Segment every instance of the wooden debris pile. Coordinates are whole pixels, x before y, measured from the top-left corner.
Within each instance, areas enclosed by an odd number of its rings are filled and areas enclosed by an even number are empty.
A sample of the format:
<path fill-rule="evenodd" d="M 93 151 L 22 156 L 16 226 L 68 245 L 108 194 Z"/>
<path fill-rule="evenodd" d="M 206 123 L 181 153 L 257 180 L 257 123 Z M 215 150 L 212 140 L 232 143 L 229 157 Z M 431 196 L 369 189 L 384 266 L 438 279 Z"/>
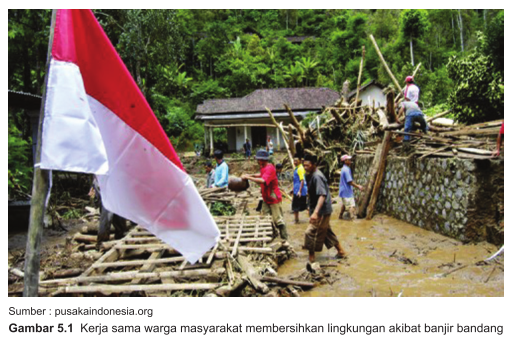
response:
<path fill-rule="evenodd" d="M 408 156 L 406 151 L 402 152 L 401 140 L 403 135 L 411 135 L 413 150 L 408 154 L 423 157 L 430 156 L 484 159 L 491 157 L 502 121 L 495 121 L 466 126 L 459 125 L 444 117 L 451 113 L 447 111 L 426 120 L 429 127 L 429 134 L 413 133 L 404 133 L 403 128 L 404 117 L 398 117 L 397 105 L 403 98 L 403 90 L 387 64 L 373 36 L 369 36 L 383 66 L 390 77 L 396 89 L 389 87 L 385 89 L 386 105 L 381 107 L 362 103 L 359 97 L 361 86 L 362 67 L 364 63 L 365 51 L 363 46 L 363 57 L 361 61 L 355 98 L 349 98 L 349 81 L 344 82 L 341 98 L 332 106 L 323 108 L 322 114 L 307 128 L 303 127 L 286 104 L 285 107 L 293 123 L 286 126 L 276 121 L 271 111 L 267 108 L 272 122 L 279 130 L 287 148 L 289 160 L 294 169 L 293 156 L 307 154 L 316 155 L 320 161 L 321 168 L 327 176 L 333 176 L 339 165 L 339 157 L 344 154 L 373 154 L 383 139 L 385 132 L 392 131 L 395 144 L 390 152 L 394 154 Z M 419 72 L 420 64 L 413 71 L 413 78 Z"/>
<path fill-rule="evenodd" d="M 299 291 L 313 287 L 313 282 L 292 280 L 278 277 L 277 272 L 278 266 L 292 255 L 292 249 L 286 244 L 276 240 L 270 217 L 240 215 L 228 217 L 214 217 L 221 232 L 221 240 L 212 250 L 208 252 L 196 263 L 191 265 L 173 249 L 142 228 L 135 227 L 122 240 L 105 242 L 102 247 L 107 251 L 87 269 L 76 277 L 46 280 L 40 281 L 40 295 L 60 296 L 79 295 L 95 296 L 99 295 L 172 296 L 218 296 L 243 295 L 250 296 L 267 294 L 273 288 L 278 286 L 290 288 L 282 294 L 296 296 Z M 84 244 L 89 241 L 87 228 L 74 238 Z"/>

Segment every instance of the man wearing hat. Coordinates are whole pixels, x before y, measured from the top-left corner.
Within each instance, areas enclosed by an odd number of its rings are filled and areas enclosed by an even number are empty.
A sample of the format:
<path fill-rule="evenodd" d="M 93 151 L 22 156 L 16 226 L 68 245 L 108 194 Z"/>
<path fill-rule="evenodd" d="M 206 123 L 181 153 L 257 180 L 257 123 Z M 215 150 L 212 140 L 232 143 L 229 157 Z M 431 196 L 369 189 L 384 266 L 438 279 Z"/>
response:
<path fill-rule="evenodd" d="M 342 204 L 341 211 L 339 215 L 339 219 L 343 219 L 343 213 L 348 210 L 350 219 L 355 219 L 357 218 L 355 209 L 356 205 L 354 198 L 353 186 L 354 187 L 361 191 L 363 190 L 363 186 L 356 184 L 353 180 L 352 173 L 350 167 L 352 163 L 352 157 L 348 155 L 342 155 L 341 160 L 344 164 L 341 173 L 339 189 L 339 196 L 342 200 Z"/>
<path fill-rule="evenodd" d="M 273 226 L 280 232 L 280 237 L 284 240 L 288 239 L 287 231 L 283 216 L 282 206 L 282 198 L 278 182 L 275 166 L 269 162 L 269 153 L 265 150 L 258 150 L 255 158 L 260 166 L 260 173 L 252 175 L 248 174 L 242 175 L 241 179 L 246 179 L 254 182 L 260 185 L 263 200 L 262 209 L 262 214 L 271 215 L 273 220 Z"/>
<path fill-rule="evenodd" d="M 420 91 L 419 87 L 415 84 L 413 76 L 408 76 L 405 81 L 406 83 L 404 94 L 405 101 L 413 102 L 418 104 Z"/>

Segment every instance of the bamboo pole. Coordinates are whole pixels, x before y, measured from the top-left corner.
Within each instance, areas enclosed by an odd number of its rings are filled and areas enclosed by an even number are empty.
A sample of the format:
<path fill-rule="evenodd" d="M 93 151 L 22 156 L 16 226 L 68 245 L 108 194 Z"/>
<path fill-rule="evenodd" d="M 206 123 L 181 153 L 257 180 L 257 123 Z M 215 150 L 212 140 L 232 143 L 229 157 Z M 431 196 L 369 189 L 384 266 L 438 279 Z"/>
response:
<path fill-rule="evenodd" d="M 237 254 L 239 244 L 243 230 L 243 222 L 244 218 L 242 218 L 240 227 L 236 239 L 235 238 L 233 249 L 231 254 L 234 258 Z"/>
<path fill-rule="evenodd" d="M 46 66 L 45 84 L 43 91 L 38 128 L 36 152 L 34 171 L 29 227 L 26 248 L 24 273 L 25 273 L 23 297 L 38 297 L 40 261 L 40 245 L 43 228 L 46 205 L 46 200 L 50 190 L 49 178 L 52 174 L 47 170 L 42 170 L 38 164 L 41 162 L 42 144 L 42 133 L 45 110 L 47 88 L 49 75 L 50 58 L 52 45 L 54 37 L 54 32 L 56 21 L 56 16 L 57 10 L 53 9 L 52 15 Z"/>
<path fill-rule="evenodd" d="M 267 276 L 263 276 L 261 279 L 262 281 L 267 282 L 278 283 L 276 284 L 292 285 L 302 287 L 306 287 L 311 288 L 315 286 L 315 284 L 311 282 L 307 282 L 297 281 L 287 279 L 276 277 Z"/>
<path fill-rule="evenodd" d="M 429 123 L 430 123 L 436 119 L 443 117 L 447 115 L 452 111 L 448 110 L 446 111 L 436 115 L 428 120 L 426 121 Z"/>
<path fill-rule="evenodd" d="M 227 271 L 223 268 L 218 268 L 216 269 L 196 269 L 180 271 L 170 271 L 150 272 L 132 271 L 116 273 L 112 273 L 105 275 L 98 276 L 82 277 L 50 280 L 41 282 L 40 285 L 45 287 L 49 286 L 76 285 L 80 283 L 108 282 L 113 281 L 120 281 L 131 280 L 135 281 L 150 280 L 169 278 L 174 278 L 183 279 L 207 276 L 213 274 L 218 275 L 223 274 Z M 140 283 L 131 283 L 135 285 Z"/>
<path fill-rule="evenodd" d="M 362 58 L 360 63 L 360 67 L 358 79 L 356 94 L 355 104 L 357 105 L 358 101 L 359 101 L 359 97 L 361 85 L 361 79 L 363 67 L 363 65 L 365 58 L 365 46 L 362 46 Z"/>
<path fill-rule="evenodd" d="M 74 294 L 99 293 L 109 295 L 115 293 L 145 292 L 168 291 L 202 290 L 212 290 L 217 288 L 221 285 L 218 283 L 188 283 L 184 284 L 172 284 L 138 285 L 107 285 L 89 286 L 67 287 L 60 288 L 52 295 L 55 296 L 62 294 Z"/>
<path fill-rule="evenodd" d="M 273 114 L 270 110 L 270 109 L 266 107 L 266 111 L 267 110 L 269 114 L 271 119 L 276 127 L 279 128 L 282 134 L 283 139 L 286 146 L 288 145 L 286 133 L 285 132 L 275 119 Z M 291 164 L 293 171 L 295 168 L 293 157 L 288 147 L 287 150 L 288 154 Z"/>
<path fill-rule="evenodd" d="M 303 149 L 305 144 L 306 139 L 306 135 L 305 131 L 296 118 L 290 107 L 286 104 L 284 104 L 285 109 L 286 109 L 289 114 L 291 119 L 293 122 L 293 124 L 298 132 L 298 134 L 300 138 L 300 142 L 302 146 Z"/>
<path fill-rule="evenodd" d="M 397 88 L 400 93 L 404 92 L 403 91 L 395 77 L 386 62 L 373 36 L 374 35 L 370 35 L 370 38 L 379 57 L 383 65 L 390 77 L 394 84 Z"/>

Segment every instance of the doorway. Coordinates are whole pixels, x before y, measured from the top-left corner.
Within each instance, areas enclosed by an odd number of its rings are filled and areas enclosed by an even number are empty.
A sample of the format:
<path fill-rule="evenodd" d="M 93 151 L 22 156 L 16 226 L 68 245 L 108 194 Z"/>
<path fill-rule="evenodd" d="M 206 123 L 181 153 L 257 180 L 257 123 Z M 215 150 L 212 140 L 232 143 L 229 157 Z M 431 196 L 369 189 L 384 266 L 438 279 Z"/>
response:
<path fill-rule="evenodd" d="M 252 148 L 264 147 L 265 148 L 267 140 L 267 128 L 265 127 L 251 127 L 251 132 Z"/>

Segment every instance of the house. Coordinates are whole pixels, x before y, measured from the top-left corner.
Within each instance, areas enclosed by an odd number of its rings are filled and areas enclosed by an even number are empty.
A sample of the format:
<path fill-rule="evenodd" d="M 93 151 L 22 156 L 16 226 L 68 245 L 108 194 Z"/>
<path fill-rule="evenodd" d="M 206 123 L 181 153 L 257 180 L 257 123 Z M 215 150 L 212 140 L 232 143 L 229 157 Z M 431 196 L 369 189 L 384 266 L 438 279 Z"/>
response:
<path fill-rule="evenodd" d="M 205 129 L 205 145 L 210 145 L 210 151 L 213 152 L 213 127 L 220 127 L 227 128 L 228 151 L 241 151 L 245 142 L 249 138 L 253 148 L 265 147 L 268 135 L 272 137 L 276 150 L 279 145 L 281 149 L 285 149 L 285 145 L 279 130 L 273 125 L 266 108 L 270 109 L 278 123 L 287 126 L 293 121 L 283 105 L 285 104 L 289 106 L 298 120 L 303 120 L 310 112 L 321 112 L 322 107 L 334 104 L 340 97 L 339 92 L 326 88 L 280 88 L 278 89 L 263 89 L 257 90 L 246 96 L 241 98 L 219 99 L 207 100 L 198 106 L 196 112 L 196 119 L 203 121 Z"/>
<path fill-rule="evenodd" d="M 386 97 L 383 92 L 384 86 L 375 80 L 372 80 L 360 87 L 359 99 L 361 99 L 363 104 L 371 105 L 375 104 L 376 107 L 385 106 L 386 104 Z M 348 94 L 348 102 L 352 103 L 351 102 L 356 97 L 357 89 L 355 89 Z"/>

